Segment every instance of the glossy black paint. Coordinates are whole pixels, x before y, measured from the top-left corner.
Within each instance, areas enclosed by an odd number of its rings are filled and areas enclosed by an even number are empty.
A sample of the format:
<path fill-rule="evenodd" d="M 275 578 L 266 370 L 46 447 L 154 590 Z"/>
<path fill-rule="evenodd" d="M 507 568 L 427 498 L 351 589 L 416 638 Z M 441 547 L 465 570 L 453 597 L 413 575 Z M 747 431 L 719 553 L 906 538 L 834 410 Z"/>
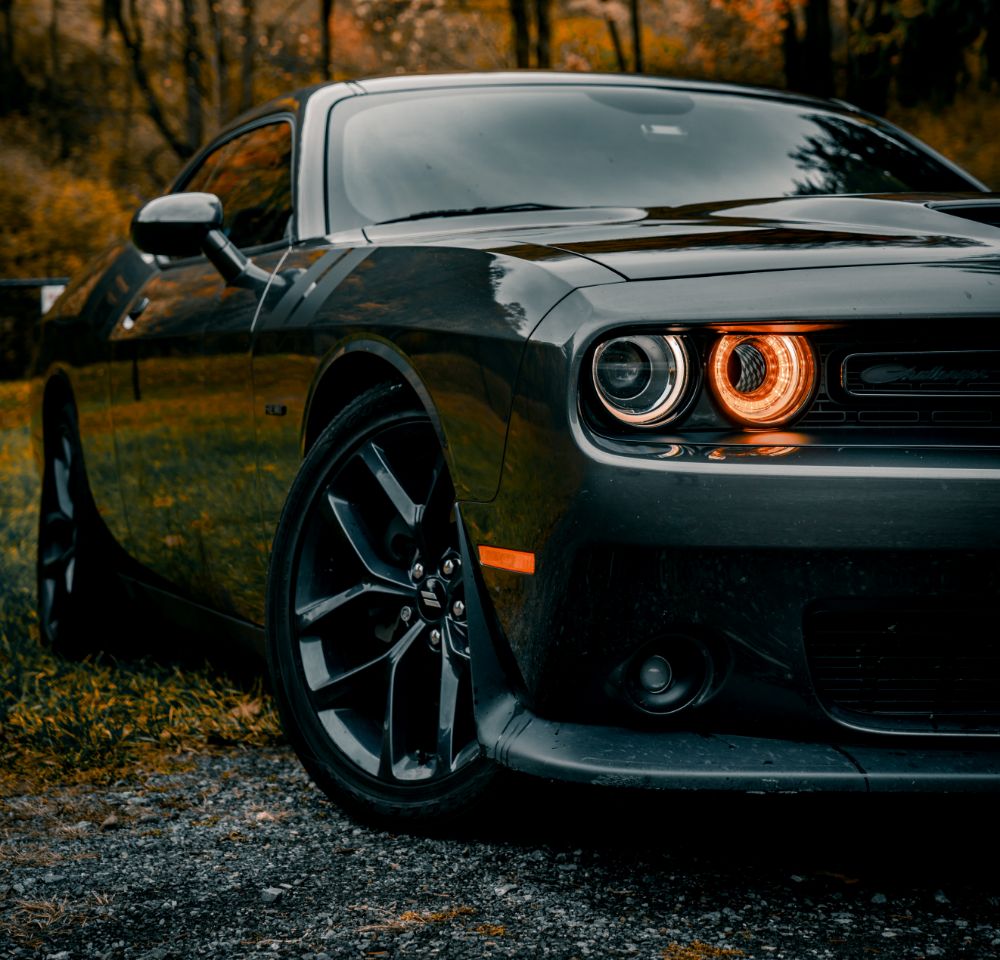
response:
<path fill-rule="evenodd" d="M 35 436 L 40 453 L 45 396 L 71 396 L 79 412 L 82 449 L 95 502 L 108 529 L 141 567 L 135 589 L 163 591 L 248 626 L 261 623 L 268 552 L 280 511 L 306 450 L 332 415 L 375 382 L 404 382 L 427 410 L 447 460 L 461 509 L 464 556 L 482 588 L 469 600 L 479 739 L 488 756 L 533 773 L 599 782 L 750 789 L 995 787 L 1000 774 L 995 736 L 977 735 L 967 757 L 950 737 L 906 739 L 837 722 L 817 700 L 802 642 L 803 609 L 812 599 L 859 595 L 1000 598 L 1000 448 L 995 421 L 977 428 L 813 425 L 769 434 L 735 429 L 703 395 L 684 420 L 639 438 L 608 429 L 589 415 L 578 390 L 593 345 L 613 332 L 643 329 L 681 333 L 703 348 L 720 331 L 773 329 L 834 335 L 858 351 L 893 346 L 974 350 L 996 345 L 1000 313 L 1000 234 L 989 213 L 999 202 L 969 178 L 969 196 L 799 197 L 661 209 L 542 210 L 347 228 L 327 220 L 325 131 L 338 101 L 371 93 L 490 83 L 580 83 L 579 74 L 392 78 L 315 88 L 263 107 L 226 131 L 177 178 L 182 186 L 214 147 L 272 120 L 292 124 L 294 217 L 286 240 L 242 251 L 225 241 L 211 199 L 184 193 L 154 201 L 136 216 L 136 242 L 155 253 L 191 254 L 194 233 L 202 253 L 168 263 L 123 243 L 76 281 L 44 321 L 36 372 Z M 619 668 L 637 649 L 674 630 L 704 643 L 718 669 L 695 708 L 652 725 L 623 706 Z M 482 544 L 535 552 L 538 570 L 532 578 L 478 565 L 475 550 Z M 191 232 L 182 240 L 164 240 L 164 209 Z M 679 90 L 742 89 L 648 80 Z M 587 82 L 640 85 L 638 78 L 600 77 Z"/>

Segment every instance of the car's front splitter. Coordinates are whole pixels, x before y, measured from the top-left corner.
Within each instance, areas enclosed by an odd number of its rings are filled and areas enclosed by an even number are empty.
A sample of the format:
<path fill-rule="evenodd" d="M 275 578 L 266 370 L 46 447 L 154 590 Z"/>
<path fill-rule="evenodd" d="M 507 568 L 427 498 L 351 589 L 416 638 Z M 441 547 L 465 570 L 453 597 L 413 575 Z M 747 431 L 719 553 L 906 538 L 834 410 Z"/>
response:
<path fill-rule="evenodd" d="M 1000 790 L 1000 757 L 995 749 L 938 749 L 840 745 L 765 738 L 684 732 L 647 732 L 614 727 L 556 723 L 539 718 L 527 711 L 515 714 L 487 753 L 505 766 L 531 775 L 599 785 L 676 790 L 731 790 L 745 792 L 789 792 L 822 791 L 856 792 Z"/>

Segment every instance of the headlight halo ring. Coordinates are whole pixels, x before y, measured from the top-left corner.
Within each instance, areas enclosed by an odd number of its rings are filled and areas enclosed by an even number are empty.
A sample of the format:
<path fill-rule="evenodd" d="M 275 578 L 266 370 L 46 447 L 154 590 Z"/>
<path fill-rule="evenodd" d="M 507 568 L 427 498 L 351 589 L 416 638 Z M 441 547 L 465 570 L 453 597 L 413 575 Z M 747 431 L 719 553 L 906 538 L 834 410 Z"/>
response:
<path fill-rule="evenodd" d="M 817 387 L 819 366 L 814 348 L 807 337 L 795 334 L 755 333 L 721 335 L 712 346 L 707 365 L 709 387 L 726 417 L 740 425 L 753 428 L 774 428 L 786 425 L 802 413 L 811 401 Z M 735 364 L 739 375 L 734 383 L 732 368 Z"/>

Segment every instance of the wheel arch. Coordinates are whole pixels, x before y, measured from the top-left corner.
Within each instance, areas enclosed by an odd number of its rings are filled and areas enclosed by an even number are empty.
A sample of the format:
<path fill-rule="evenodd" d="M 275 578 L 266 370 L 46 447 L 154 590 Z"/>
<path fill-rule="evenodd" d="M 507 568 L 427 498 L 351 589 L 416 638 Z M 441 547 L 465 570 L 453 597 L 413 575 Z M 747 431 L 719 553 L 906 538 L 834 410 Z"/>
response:
<path fill-rule="evenodd" d="M 67 402 L 75 404 L 75 398 L 73 388 L 68 374 L 61 368 L 57 368 L 50 372 L 44 383 L 42 401 L 42 416 L 44 425 L 52 414 L 55 405 Z"/>
<path fill-rule="evenodd" d="M 351 402 L 367 390 L 383 384 L 398 384 L 408 391 L 427 411 L 446 457 L 450 461 L 449 448 L 439 415 L 427 388 L 405 355 L 391 342 L 366 336 L 345 341 L 332 351 L 321 363 L 309 392 L 304 413 L 300 441 L 301 456 L 305 456 L 327 424 Z"/>

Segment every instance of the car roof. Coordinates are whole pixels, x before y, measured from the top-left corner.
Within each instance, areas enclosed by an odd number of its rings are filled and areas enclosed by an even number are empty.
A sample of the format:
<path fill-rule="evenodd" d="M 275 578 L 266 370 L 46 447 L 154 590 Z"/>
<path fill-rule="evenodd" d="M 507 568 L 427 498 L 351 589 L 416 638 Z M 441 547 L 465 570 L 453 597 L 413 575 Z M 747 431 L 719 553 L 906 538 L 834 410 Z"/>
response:
<path fill-rule="evenodd" d="M 678 78 L 614 73 L 537 71 L 513 71 L 446 73 L 385 76 L 323 83 L 299 89 L 250 109 L 225 127 L 229 130 L 247 122 L 282 111 L 298 112 L 310 98 L 332 87 L 340 87 L 346 96 L 400 92 L 481 87 L 570 86 L 585 86 L 590 85 L 643 87 L 694 92 L 718 93 L 818 107 L 829 110 L 867 115 L 864 111 L 843 101 L 826 99 L 770 88 L 702 80 L 687 80 Z"/>
<path fill-rule="evenodd" d="M 837 110 L 855 110 L 849 104 L 770 88 L 702 80 L 688 80 L 670 77 L 594 72 L 524 71 L 473 72 L 383 76 L 356 80 L 351 84 L 365 93 L 379 93 L 482 86 L 537 86 L 541 85 L 564 86 L 594 85 L 617 86 L 643 86 L 653 88 L 720 93 L 819 105 Z"/>

